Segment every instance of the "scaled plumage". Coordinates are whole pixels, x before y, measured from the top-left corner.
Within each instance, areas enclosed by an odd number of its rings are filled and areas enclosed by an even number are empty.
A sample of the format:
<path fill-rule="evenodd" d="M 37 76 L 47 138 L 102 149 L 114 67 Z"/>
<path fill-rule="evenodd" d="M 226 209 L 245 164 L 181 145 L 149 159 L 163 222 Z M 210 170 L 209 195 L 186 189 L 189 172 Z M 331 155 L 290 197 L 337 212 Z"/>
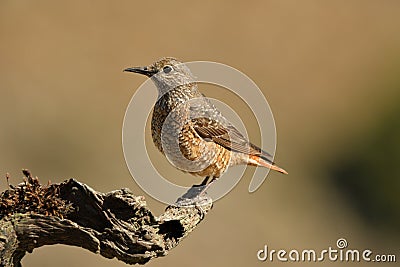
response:
<path fill-rule="evenodd" d="M 159 96 L 153 110 L 151 128 L 153 141 L 158 150 L 162 152 L 175 167 L 192 174 L 204 177 L 218 178 L 231 166 L 243 164 L 266 167 L 282 173 L 287 174 L 285 170 L 275 165 L 270 154 L 248 141 L 216 108 L 198 89 L 198 86 L 192 74 L 187 66 L 173 58 L 164 58 L 146 67 L 129 68 L 125 70 L 146 75 L 151 78 L 157 87 Z"/>

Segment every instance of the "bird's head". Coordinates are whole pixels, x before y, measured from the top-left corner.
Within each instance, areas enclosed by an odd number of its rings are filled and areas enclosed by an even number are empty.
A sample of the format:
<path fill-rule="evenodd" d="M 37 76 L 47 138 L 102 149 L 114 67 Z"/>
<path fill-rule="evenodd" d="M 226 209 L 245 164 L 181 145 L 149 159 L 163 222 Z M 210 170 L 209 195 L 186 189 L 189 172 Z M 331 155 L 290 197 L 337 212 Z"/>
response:
<path fill-rule="evenodd" d="M 124 71 L 137 73 L 145 75 L 151 78 L 156 85 L 160 93 L 164 93 L 170 90 L 177 88 L 178 86 L 194 82 L 195 81 L 194 77 L 188 67 L 174 58 L 168 57 L 159 60 L 148 66 L 142 67 L 134 67 L 125 69 Z"/>

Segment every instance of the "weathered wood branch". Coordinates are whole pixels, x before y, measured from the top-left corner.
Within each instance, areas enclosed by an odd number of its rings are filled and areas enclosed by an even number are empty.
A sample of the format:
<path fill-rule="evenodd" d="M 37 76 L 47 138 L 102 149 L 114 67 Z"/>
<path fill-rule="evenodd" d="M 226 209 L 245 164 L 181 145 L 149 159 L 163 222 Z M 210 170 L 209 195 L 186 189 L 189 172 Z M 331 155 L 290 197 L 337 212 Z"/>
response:
<path fill-rule="evenodd" d="M 108 193 L 99 193 L 88 186 L 73 179 L 57 184 L 44 186 L 27 171 L 23 171 L 26 177 L 25 181 L 17 186 L 12 186 L 0 195 L 0 266 L 21 266 L 21 261 L 26 253 L 44 245 L 61 244 L 81 247 L 95 253 L 98 253 L 107 258 L 116 258 L 128 264 L 144 264 L 154 258 L 164 256 L 195 228 L 212 206 L 212 200 L 206 196 L 199 197 L 194 205 L 182 206 L 168 206 L 163 214 L 157 217 L 152 214 L 142 196 L 134 196 L 132 192 L 127 189 L 116 190 Z"/>

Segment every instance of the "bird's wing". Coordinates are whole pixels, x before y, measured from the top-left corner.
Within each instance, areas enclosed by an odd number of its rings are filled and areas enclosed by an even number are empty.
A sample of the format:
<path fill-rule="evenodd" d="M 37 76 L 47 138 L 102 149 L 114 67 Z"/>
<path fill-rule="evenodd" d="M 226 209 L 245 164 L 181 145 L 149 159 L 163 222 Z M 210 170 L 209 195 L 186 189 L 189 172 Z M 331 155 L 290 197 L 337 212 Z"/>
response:
<path fill-rule="evenodd" d="M 242 153 L 251 155 L 258 156 L 269 162 L 273 164 L 272 159 L 272 155 L 251 143 L 232 125 L 225 126 L 215 120 L 209 118 L 201 117 L 190 120 L 194 129 L 200 137 L 207 141 L 212 141 L 220 145 L 229 150 Z"/>

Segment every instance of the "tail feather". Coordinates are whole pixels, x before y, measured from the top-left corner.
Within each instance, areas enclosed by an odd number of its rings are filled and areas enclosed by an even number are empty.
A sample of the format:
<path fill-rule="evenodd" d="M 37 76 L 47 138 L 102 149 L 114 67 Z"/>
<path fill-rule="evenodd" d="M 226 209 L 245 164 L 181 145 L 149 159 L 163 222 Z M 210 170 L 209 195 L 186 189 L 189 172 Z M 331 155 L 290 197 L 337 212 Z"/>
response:
<path fill-rule="evenodd" d="M 272 162 L 273 163 L 268 162 L 262 158 L 258 156 L 253 156 L 253 155 L 249 157 L 251 163 L 255 165 L 265 167 L 279 172 L 284 174 L 288 174 L 288 172 L 282 168 L 279 167 Z"/>

